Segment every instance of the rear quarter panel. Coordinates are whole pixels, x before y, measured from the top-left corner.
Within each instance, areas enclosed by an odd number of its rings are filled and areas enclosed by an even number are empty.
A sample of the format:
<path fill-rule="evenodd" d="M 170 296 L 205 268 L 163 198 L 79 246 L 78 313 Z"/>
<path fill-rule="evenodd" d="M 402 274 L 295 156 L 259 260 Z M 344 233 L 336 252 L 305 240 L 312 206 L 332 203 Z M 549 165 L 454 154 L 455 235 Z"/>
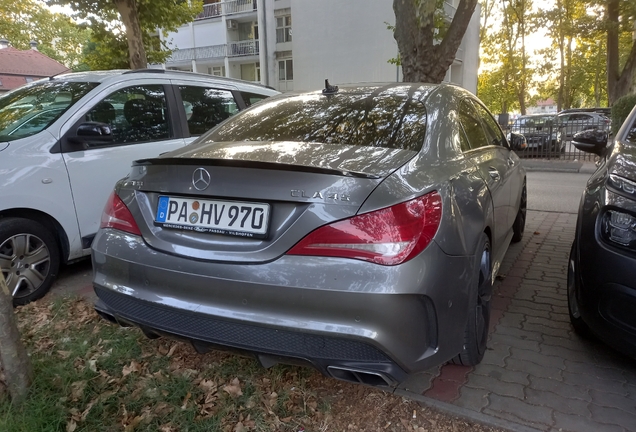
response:
<path fill-rule="evenodd" d="M 489 191 L 475 166 L 460 151 L 458 115 L 456 109 L 459 98 L 452 94 L 435 92 L 427 99 L 427 134 L 420 153 L 383 181 L 360 208 L 359 213 L 364 213 L 393 205 L 435 190 L 439 192 L 442 198 L 442 219 L 435 240 L 447 255 L 474 255 L 477 243 L 481 235 L 493 222 L 493 206 Z"/>

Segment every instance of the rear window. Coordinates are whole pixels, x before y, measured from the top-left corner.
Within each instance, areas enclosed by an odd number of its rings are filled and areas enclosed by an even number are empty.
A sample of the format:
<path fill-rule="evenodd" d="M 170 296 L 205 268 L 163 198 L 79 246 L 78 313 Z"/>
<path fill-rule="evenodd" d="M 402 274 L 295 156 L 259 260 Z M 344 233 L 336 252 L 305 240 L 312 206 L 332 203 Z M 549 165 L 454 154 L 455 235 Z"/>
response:
<path fill-rule="evenodd" d="M 515 122 L 515 126 L 528 127 L 534 127 L 545 126 L 550 124 L 554 117 L 552 116 L 538 116 L 536 117 L 522 117 L 518 118 Z"/>
<path fill-rule="evenodd" d="M 395 86 L 382 88 L 369 88 L 367 92 L 358 90 L 342 91 L 334 95 L 325 96 L 320 92 L 266 100 L 252 109 L 238 114 L 215 129 L 205 138 L 209 141 L 219 142 L 238 141 L 285 141 L 367 146 L 413 150 L 419 150 L 423 143 L 426 130 L 426 111 L 422 101 L 427 93 L 424 89 L 415 88 L 411 86 Z"/>

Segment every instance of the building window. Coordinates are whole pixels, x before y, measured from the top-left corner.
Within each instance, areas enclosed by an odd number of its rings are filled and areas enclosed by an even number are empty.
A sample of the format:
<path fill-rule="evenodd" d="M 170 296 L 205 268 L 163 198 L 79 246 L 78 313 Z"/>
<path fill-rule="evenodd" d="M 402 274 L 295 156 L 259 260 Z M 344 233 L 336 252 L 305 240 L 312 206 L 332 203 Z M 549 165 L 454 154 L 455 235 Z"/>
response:
<path fill-rule="evenodd" d="M 293 59 L 288 59 L 286 60 L 281 60 L 278 62 L 279 68 L 279 81 L 289 81 L 293 80 Z"/>
<path fill-rule="evenodd" d="M 241 79 L 247 81 L 260 82 L 260 62 L 254 63 L 240 64 L 241 70 Z"/>
<path fill-rule="evenodd" d="M 276 22 L 277 26 L 276 31 L 276 43 L 291 42 L 292 40 L 291 15 L 282 16 L 276 17 Z"/>
<path fill-rule="evenodd" d="M 208 67 L 208 74 L 210 75 L 224 77 L 225 75 L 225 67 L 223 66 L 211 66 L 213 67 Z"/>

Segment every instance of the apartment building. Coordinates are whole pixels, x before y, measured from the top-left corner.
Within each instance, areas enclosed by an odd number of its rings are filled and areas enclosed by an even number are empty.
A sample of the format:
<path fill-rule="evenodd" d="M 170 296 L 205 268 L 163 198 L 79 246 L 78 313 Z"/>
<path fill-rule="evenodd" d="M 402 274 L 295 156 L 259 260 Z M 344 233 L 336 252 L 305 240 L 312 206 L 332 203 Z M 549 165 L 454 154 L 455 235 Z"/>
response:
<path fill-rule="evenodd" d="M 398 49 L 389 26 L 396 22 L 391 0 L 204 0 L 204 11 L 192 22 L 171 33 L 166 40 L 175 51 L 164 66 L 170 69 L 179 69 L 260 82 L 282 91 L 320 89 L 327 77 L 333 84 L 363 82 L 393 82 L 402 80 L 401 69 L 387 60 L 397 57 Z M 477 86 L 479 39 L 479 9 L 478 5 L 453 64 L 447 74 L 446 80 L 459 85 L 475 93 Z M 458 0 L 449 0 L 444 4 L 446 16 L 451 20 Z"/>

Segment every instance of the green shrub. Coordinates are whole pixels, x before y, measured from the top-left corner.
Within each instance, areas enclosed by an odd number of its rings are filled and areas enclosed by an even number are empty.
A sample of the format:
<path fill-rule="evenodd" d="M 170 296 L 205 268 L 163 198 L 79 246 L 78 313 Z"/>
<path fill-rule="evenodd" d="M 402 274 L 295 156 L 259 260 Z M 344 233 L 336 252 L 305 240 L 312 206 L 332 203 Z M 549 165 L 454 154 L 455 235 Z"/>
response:
<path fill-rule="evenodd" d="M 614 134 L 616 134 L 631 111 L 636 104 L 636 94 L 630 94 L 622 97 L 617 100 L 613 105 L 611 110 L 612 132 Z"/>

